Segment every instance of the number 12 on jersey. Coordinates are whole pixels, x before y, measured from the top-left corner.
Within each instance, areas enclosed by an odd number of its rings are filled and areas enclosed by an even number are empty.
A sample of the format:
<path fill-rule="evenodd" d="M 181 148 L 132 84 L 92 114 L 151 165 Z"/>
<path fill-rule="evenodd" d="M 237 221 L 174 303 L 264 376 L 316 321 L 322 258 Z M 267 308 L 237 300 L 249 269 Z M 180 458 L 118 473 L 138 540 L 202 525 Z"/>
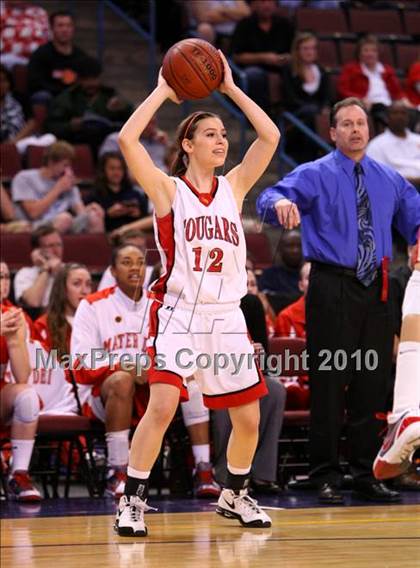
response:
<path fill-rule="evenodd" d="M 207 259 L 205 259 L 205 268 L 207 272 L 221 272 L 223 267 L 223 263 L 222 261 L 224 253 L 222 249 L 216 247 L 210 250 L 208 254 L 208 257 L 211 261 L 210 265 L 206 268 L 207 263 Z M 194 253 L 194 262 L 193 271 L 201 272 L 203 271 L 202 264 L 202 247 L 197 247 L 192 249 Z"/>

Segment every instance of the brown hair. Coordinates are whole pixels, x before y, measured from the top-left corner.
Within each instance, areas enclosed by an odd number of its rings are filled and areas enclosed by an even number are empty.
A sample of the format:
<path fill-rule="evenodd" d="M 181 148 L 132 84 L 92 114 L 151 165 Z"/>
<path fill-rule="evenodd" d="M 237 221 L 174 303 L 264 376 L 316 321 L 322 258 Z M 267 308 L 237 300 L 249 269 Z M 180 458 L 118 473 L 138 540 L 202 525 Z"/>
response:
<path fill-rule="evenodd" d="M 365 113 L 367 118 L 369 117 L 367 109 L 363 102 L 359 99 L 355 97 L 348 97 L 336 103 L 332 108 L 330 114 L 330 126 L 335 128 L 337 123 L 336 118 L 338 111 L 344 108 L 351 106 L 357 106 L 362 109 Z"/>
<path fill-rule="evenodd" d="M 63 141 L 58 141 L 47 147 L 43 155 L 43 166 L 48 165 L 49 162 L 59 162 L 63 160 L 67 159 L 72 161 L 75 156 L 75 152 L 73 146 L 67 142 Z"/>
<path fill-rule="evenodd" d="M 40 239 L 45 236 L 56 233 L 59 234 L 59 231 L 50 223 L 46 223 L 41 225 L 31 233 L 31 245 L 33 249 L 38 248 L 40 244 Z"/>
<path fill-rule="evenodd" d="M 359 60 L 362 47 L 367 44 L 371 44 L 375 45 L 378 49 L 379 51 L 379 42 L 376 36 L 372 35 L 373 34 L 368 34 L 359 39 L 356 45 L 355 52 L 355 56 L 357 60 Z"/>
<path fill-rule="evenodd" d="M 176 136 L 174 158 L 170 168 L 170 175 L 179 176 L 184 175 L 187 169 L 187 155 L 182 146 L 182 141 L 187 138 L 187 139 L 192 140 L 198 124 L 202 120 L 206 118 L 220 118 L 218 115 L 207 111 L 199 111 L 190 115 L 181 122 L 177 130 Z"/>
<path fill-rule="evenodd" d="M 299 49 L 301 44 L 309 40 L 313 40 L 318 41 L 316 37 L 313 33 L 309 32 L 301 32 L 296 35 L 293 41 L 291 49 L 291 66 L 293 75 L 298 76 L 303 80 L 304 79 L 303 70 L 303 66 L 299 56 Z"/>
<path fill-rule="evenodd" d="M 64 355 L 68 354 L 69 348 L 67 341 L 70 326 L 66 318 L 65 312 L 67 301 L 67 282 L 70 272 L 77 269 L 83 269 L 88 270 L 85 265 L 77 263 L 67 263 L 60 269 L 55 278 L 51 291 L 47 312 L 47 325 L 51 340 L 51 348 L 57 350 L 57 357 L 59 362 Z"/>
<path fill-rule="evenodd" d="M 97 193 L 103 197 L 108 196 L 111 192 L 109 188 L 108 181 L 106 174 L 106 169 L 107 163 L 111 160 L 118 160 L 123 170 L 123 176 L 120 183 L 121 191 L 132 189 L 132 186 L 129 179 L 127 166 L 125 161 L 121 154 L 117 152 L 105 152 L 99 159 L 95 184 L 95 189 Z"/>

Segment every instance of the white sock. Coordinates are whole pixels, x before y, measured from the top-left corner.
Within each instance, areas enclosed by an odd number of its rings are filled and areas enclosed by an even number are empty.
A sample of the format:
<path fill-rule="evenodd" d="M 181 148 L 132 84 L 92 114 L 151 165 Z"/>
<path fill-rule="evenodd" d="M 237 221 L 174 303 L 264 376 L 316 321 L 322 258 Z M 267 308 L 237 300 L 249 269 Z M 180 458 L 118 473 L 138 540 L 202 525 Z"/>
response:
<path fill-rule="evenodd" d="M 406 287 L 402 309 L 403 319 L 406 315 L 413 314 L 420 314 L 420 270 L 414 270 L 410 278 Z"/>
<path fill-rule="evenodd" d="M 251 470 L 251 466 L 245 469 L 243 468 L 238 468 L 231 466 L 228 462 L 227 467 L 228 471 L 232 474 L 235 475 L 247 475 Z"/>
<path fill-rule="evenodd" d="M 389 423 L 393 423 L 399 419 L 401 415 L 409 410 L 418 411 L 420 404 L 420 342 L 408 341 L 400 342 L 397 359 L 393 409 L 392 413 L 388 418 Z"/>
<path fill-rule="evenodd" d="M 29 466 L 35 441 L 34 439 L 28 440 L 27 439 L 21 440 L 15 439 L 11 439 L 12 453 L 12 474 L 16 471 L 28 471 Z"/>
<path fill-rule="evenodd" d="M 151 471 L 140 471 L 135 469 L 130 466 L 128 466 L 127 470 L 127 474 L 128 476 L 133 478 L 145 480 L 149 478 L 150 476 Z"/>
<path fill-rule="evenodd" d="M 128 461 L 129 447 L 129 430 L 111 432 L 107 432 L 105 436 L 107 445 L 108 455 L 107 463 L 109 467 L 119 467 L 127 465 Z"/>
<path fill-rule="evenodd" d="M 196 467 L 200 462 L 209 463 L 210 461 L 210 445 L 208 444 L 202 444 L 200 445 L 192 445 L 192 450 Z"/>

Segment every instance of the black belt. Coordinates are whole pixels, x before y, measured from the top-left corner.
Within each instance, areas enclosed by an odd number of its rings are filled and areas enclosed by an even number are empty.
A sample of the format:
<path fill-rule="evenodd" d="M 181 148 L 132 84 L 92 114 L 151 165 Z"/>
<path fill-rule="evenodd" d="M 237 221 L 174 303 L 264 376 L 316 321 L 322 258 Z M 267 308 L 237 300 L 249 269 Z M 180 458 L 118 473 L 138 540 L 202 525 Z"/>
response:
<path fill-rule="evenodd" d="M 313 267 L 321 271 L 328 272 L 350 277 L 357 278 L 357 274 L 356 270 L 351 268 L 334 265 L 323 263 L 316 261 L 309 261 Z M 375 279 L 378 275 L 378 270 L 376 270 Z"/>

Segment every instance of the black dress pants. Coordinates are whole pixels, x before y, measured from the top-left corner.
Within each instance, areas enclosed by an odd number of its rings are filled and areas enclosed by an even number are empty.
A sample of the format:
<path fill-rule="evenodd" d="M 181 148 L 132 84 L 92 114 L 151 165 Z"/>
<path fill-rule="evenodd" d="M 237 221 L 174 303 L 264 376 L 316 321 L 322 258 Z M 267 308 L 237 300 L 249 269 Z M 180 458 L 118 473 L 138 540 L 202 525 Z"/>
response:
<path fill-rule="evenodd" d="M 307 339 L 310 367 L 311 416 L 310 425 L 310 475 L 319 485 L 327 481 L 339 484 L 341 480 L 339 461 L 339 443 L 346 414 L 347 452 L 351 472 L 355 479 L 372 479 L 372 465 L 381 443 L 379 435 L 382 425 L 376 418 L 376 413 L 384 411 L 390 384 L 393 336 L 391 307 L 389 302 L 381 301 L 382 277 L 378 276 L 367 289 L 356 278 L 353 271 L 313 262 L 306 301 Z"/>

